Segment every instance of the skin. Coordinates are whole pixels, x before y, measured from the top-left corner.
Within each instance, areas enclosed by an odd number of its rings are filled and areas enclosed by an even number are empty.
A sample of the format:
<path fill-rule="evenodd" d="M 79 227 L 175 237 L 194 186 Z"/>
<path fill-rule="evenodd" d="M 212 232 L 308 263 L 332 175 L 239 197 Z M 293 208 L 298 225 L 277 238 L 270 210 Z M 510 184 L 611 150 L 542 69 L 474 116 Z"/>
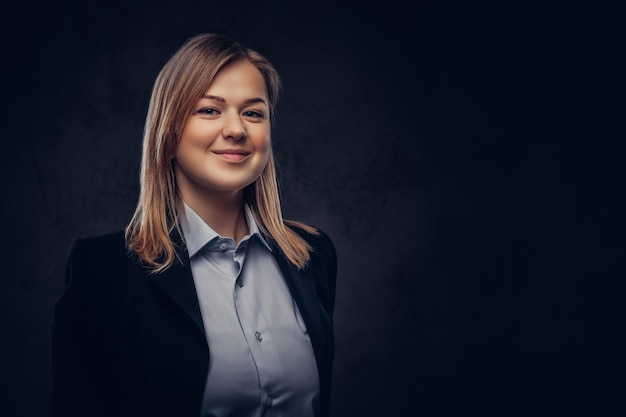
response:
<path fill-rule="evenodd" d="M 264 78 L 253 64 L 245 60 L 232 63 L 221 69 L 216 76 L 203 97 L 196 105 L 193 112 L 187 120 L 177 148 L 173 163 L 177 183 L 182 199 L 210 226 L 220 235 L 230 237 L 238 242 L 248 231 L 242 209 L 243 189 L 257 179 L 267 164 L 270 150 L 270 125 L 268 99 Z"/>

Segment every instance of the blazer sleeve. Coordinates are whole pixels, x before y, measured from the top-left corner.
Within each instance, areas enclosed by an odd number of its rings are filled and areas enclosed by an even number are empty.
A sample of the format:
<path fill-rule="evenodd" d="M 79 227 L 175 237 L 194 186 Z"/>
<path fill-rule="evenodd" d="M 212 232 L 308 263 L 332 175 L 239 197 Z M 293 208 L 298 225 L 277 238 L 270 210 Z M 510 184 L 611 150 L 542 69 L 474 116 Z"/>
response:
<path fill-rule="evenodd" d="M 107 277 L 102 264 L 105 260 L 98 256 L 97 250 L 89 245 L 87 240 L 78 239 L 71 246 L 66 267 L 66 287 L 55 303 L 52 325 L 52 377 L 53 381 L 52 404 L 53 417 L 85 416 L 96 417 L 117 415 L 116 404 L 116 384 L 118 364 L 118 354 L 115 347 L 116 333 L 114 299 L 110 285 L 100 285 Z"/>

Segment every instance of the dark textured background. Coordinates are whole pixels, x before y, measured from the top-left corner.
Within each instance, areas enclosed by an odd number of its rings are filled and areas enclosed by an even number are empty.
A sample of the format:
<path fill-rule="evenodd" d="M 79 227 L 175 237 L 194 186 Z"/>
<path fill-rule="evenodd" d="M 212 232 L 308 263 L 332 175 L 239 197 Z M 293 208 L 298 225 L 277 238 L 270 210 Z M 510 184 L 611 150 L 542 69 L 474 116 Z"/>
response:
<path fill-rule="evenodd" d="M 552 4 L 507 6 L 483 3 L 419 2 L 410 7 L 387 1 L 372 5 L 356 2 L 342 3 L 162 1 L 142 2 L 97 1 L 25 2 L 4 11 L 2 35 L 3 160 L 1 165 L 3 255 L 0 300 L 0 415 L 48 417 L 50 389 L 50 326 L 53 303 L 63 289 L 65 257 L 73 238 L 117 230 L 126 225 L 136 203 L 141 134 L 152 82 L 163 64 L 187 38 L 201 32 L 225 32 L 266 55 L 282 74 L 284 85 L 274 137 L 286 217 L 319 225 L 335 240 L 340 262 L 336 312 L 336 355 L 333 416 L 452 415 L 602 415 L 623 403 L 620 339 L 624 331 L 622 308 L 624 270 L 623 213 L 624 100 L 619 59 L 624 51 L 618 13 L 597 7 Z"/>

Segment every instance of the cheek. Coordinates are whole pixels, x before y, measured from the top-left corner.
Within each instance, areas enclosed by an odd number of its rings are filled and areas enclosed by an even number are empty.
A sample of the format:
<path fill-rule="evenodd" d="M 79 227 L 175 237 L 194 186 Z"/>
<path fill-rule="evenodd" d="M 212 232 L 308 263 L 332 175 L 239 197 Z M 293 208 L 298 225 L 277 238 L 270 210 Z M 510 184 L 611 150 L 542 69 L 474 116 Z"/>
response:
<path fill-rule="evenodd" d="M 179 141 L 176 146 L 174 150 L 174 159 L 181 161 L 183 161 L 189 158 L 189 156 L 194 154 L 193 149 L 195 145 L 185 138 Z"/>
<path fill-rule="evenodd" d="M 217 127 L 211 124 L 197 120 L 190 120 L 184 128 L 179 142 L 179 147 L 181 144 L 187 147 L 205 147 L 211 145 L 219 135 L 220 131 Z"/>
<path fill-rule="evenodd" d="M 258 169 L 260 174 L 266 167 L 268 163 L 271 153 L 271 141 L 269 135 L 263 140 L 257 140 L 254 145 L 257 156 L 256 159 L 257 171 Z"/>
<path fill-rule="evenodd" d="M 271 147 L 271 142 L 269 138 L 269 137 L 264 141 L 263 141 L 259 147 L 259 150 L 264 153 L 269 154 Z"/>
<path fill-rule="evenodd" d="M 269 152 L 271 147 L 271 132 L 269 128 L 261 132 L 256 136 L 255 145 L 256 149 L 261 152 Z"/>
<path fill-rule="evenodd" d="M 248 128 L 248 146 L 254 147 L 254 151 L 265 158 L 270 151 L 271 147 L 271 131 L 269 126 L 264 126 L 254 125 Z"/>
<path fill-rule="evenodd" d="M 262 163 L 264 169 L 266 166 L 270 156 L 271 152 L 271 141 L 269 137 L 269 135 L 267 139 L 267 140 L 262 143 L 259 149 L 259 151 L 262 155 Z"/>

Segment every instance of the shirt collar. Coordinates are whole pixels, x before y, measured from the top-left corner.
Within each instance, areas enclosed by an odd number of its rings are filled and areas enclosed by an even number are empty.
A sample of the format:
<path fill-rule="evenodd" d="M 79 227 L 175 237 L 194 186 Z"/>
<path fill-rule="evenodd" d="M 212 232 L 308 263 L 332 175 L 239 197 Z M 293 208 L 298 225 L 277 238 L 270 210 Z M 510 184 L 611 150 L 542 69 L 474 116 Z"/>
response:
<path fill-rule="evenodd" d="M 190 259 L 201 249 L 207 244 L 213 240 L 222 237 L 202 220 L 198 214 L 183 201 L 184 210 L 183 215 L 179 217 L 180 223 L 186 244 Z M 249 231 L 247 235 L 242 239 L 240 243 L 254 236 L 256 236 L 271 253 L 272 249 L 263 237 L 260 231 L 250 208 L 245 203 L 244 210 Z"/>

